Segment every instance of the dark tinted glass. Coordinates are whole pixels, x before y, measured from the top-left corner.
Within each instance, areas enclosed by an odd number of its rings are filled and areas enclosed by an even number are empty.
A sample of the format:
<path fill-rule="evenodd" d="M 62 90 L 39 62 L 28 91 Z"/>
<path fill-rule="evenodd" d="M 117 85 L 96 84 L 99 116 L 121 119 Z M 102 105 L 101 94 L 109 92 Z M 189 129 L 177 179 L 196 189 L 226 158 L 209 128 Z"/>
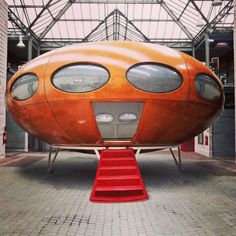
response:
<path fill-rule="evenodd" d="M 201 96 L 206 99 L 211 100 L 212 100 L 216 99 L 220 97 L 221 92 L 219 87 L 213 78 L 205 74 L 198 74 L 195 79 L 194 81 L 195 87 L 200 96 Z"/>
<path fill-rule="evenodd" d="M 142 90 L 149 92 L 158 93 L 162 93 L 169 92 L 175 90 L 181 86 L 183 81 L 181 75 L 176 71 L 175 70 L 163 65 L 157 64 L 143 64 L 135 66 L 128 70 L 127 74 L 127 78 L 130 83 L 134 86 Z"/>
<path fill-rule="evenodd" d="M 76 93 L 87 92 L 95 90 L 103 86 L 107 82 L 109 78 L 109 74 L 108 71 L 101 67 L 100 66 L 84 64 L 84 65 L 80 64 L 82 65 L 71 65 L 63 68 L 56 72 L 53 77 L 52 81 L 55 87 L 63 91 L 72 93 Z"/>
<path fill-rule="evenodd" d="M 11 88 L 11 93 L 12 97 L 16 100 L 25 100 L 29 98 L 34 94 L 37 89 L 38 85 L 38 79 L 36 75 L 32 74 L 25 74 L 27 75 L 20 76 L 14 83 Z"/>

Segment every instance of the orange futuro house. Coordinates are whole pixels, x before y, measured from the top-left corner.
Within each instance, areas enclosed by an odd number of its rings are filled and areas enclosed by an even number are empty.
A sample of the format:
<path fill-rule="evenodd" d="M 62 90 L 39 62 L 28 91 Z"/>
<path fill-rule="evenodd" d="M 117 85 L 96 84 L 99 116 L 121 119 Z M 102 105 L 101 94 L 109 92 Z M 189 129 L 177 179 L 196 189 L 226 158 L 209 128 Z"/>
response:
<path fill-rule="evenodd" d="M 166 47 L 148 43 L 112 41 L 114 42 L 94 42 L 64 47 L 39 56 L 19 69 L 8 83 L 6 96 L 8 108 L 16 122 L 25 130 L 50 144 L 57 145 L 94 147 L 101 146 L 162 146 L 179 144 L 195 136 L 210 126 L 221 112 L 224 100 L 223 89 L 221 83 L 214 73 L 200 62 L 185 54 Z"/>

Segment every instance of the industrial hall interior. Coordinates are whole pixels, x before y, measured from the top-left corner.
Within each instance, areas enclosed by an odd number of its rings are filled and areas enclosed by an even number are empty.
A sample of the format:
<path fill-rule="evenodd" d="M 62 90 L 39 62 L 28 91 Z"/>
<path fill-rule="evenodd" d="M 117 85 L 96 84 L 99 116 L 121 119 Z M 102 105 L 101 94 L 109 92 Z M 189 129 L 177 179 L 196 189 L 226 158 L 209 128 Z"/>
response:
<path fill-rule="evenodd" d="M 236 236 L 236 143 L 235 122 L 236 34 L 236 1 L 232 0 L 32 0 L 0 0 L 0 193 L 0 235 L 7 236 L 65 236 L 104 236 L 198 236 Z"/>

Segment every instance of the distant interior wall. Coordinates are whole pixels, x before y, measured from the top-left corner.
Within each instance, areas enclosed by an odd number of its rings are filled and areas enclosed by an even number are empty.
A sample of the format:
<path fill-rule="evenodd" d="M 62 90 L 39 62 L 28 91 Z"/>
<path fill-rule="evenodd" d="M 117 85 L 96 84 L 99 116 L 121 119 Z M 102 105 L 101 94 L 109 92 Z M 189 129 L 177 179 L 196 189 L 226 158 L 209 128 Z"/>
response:
<path fill-rule="evenodd" d="M 25 134 L 24 130 L 20 128 L 14 120 L 9 112 L 6 112 L 6 122 L 7 140 L 6 149 L 9 150 L 19 150 L 23 151 L 25 147 Z M 8 72 L 7 75 L 7 81 L 9 81 L 11 77 L 13 72 Z M 14 68 L 15 69 L 18 67 Z"/>
<path fill-rule="evenodd" d="M 25 133 L 15 122 L 10 114 L 10 113 L 7 112 L 6 117 L 6 124 L 7 136 L 7 140 L 6 149 L 11 149 L 24 150 L 25 142 Z"/>
<path fill-rule="evenodd" d="M 4 1 L 0 1 L 0 158 L 3 158 L 5 155 L 5 146 L 3 143 L 3 134 L 5 127 L 5 120 L 6 122 L 5 112 L 6 108 L 5 107 L 5 100 L 4 96 L 5 96 L 6 83 L 7 59 L 7 22 L 8 18 L 7 11 L 7 5 Z"/>
<path fill-rule="evenodd" d="M 208 157 L 211 156 L 210 143 L 210 130 L 209 128 L 206 130 L 198 136 L 195 137 L 194 151 L 197 153 L 204 155 Z"/>
<path fill-rule="evenodd" d="M 235 132 L 234 113 L 234 109 L 225 109 L 222 113 L 218 120 L 216 121 L 212 127 L 212 134 L 213 141 L 212 139 L 213 146 L 213 150 L 212 148 L 213 153 L 213 157 L 221 159 L 229 160 L 234 161 L 235 147 Z"/>

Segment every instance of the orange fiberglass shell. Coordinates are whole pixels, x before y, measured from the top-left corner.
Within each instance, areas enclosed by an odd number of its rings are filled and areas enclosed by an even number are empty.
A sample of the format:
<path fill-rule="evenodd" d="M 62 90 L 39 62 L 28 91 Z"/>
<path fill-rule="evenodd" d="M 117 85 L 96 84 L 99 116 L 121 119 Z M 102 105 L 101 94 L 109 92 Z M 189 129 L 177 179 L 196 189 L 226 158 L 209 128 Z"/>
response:
<path fill-rule="evenodd" d="M 121 41 L 106 42 L 99 42 L 83 43 L 58 49 L 41 55 L 20 68 L 9 81 L 6 94 L 9 111 L 17 123 L 25 130 L 50 144 L 72 146 L 162 146 L 179 144 L 195 136 L 210 126 L 221 112 L 224 101 L 223 89 L 219 80 L 211 70 L 192 57 L 180 52 L 166 47 L 148 43 Z"/>

